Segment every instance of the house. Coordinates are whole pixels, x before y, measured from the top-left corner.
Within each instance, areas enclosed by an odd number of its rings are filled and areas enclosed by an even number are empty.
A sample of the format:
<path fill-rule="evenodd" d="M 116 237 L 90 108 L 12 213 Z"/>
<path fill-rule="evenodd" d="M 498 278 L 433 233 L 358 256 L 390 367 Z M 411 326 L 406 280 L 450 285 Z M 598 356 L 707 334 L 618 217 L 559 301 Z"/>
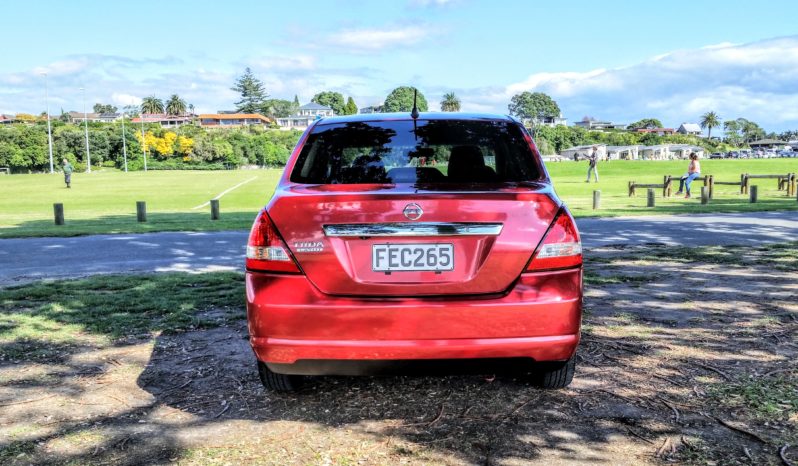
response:
<path fill-rule="evenodd" d="M 73 123 L 83 123 L 86 119 L 90 122 L 108 123 L 120 120 L 123 114 L 117 113 L 87 113 L 71 111 L 68 114 L 69 121 Z"/>
<path fill-rule="evenodd" d="M 704 149 L 700 147 L 687 144 L 659 144 L 661 145 L 644 146 L 639 151 L 639 158 L 646 160 L 661 160 L 684 159 L 688 158 L 689 154 L 693 152 L 700 158 L 704 158 Z"/>
<path fill-rule="evenodd" d="M 231 113 L 218 113 L 216 114 L 199 114 L 199 122 L 201 127 L 226 127 L 224 128 L 258 125 L 269 125 L 272 120 L 259 114 Z"/>
<path fill-rule="evenodd" d="M 382 105 L 378 105 L 374 106 L 371 106 L 360 108 L 359 111 L 360 114 L 383 113 L 384 109 Z"/>
<path fill-rule="evenodd" d="M 300 106 L 297 113 L 298 116 L 309 116 L 322 118 L 326 117 L 330 117 L 334 116 L 334 112 L 332 108 L 319 104 L 313 102 Z"/>
<path fill-rule="evenodd" d="M 782 149 L 788 144 L 785 142 L 780 140 L 772 139 L 761 139 L 749 143 L 750 147 L 755 150 L 758 149 Z"/>
<path fill-rule="evenodd" d="M 634 131 L 640 133 L 646 133 L 655 134 L 660 136 L 669 135 L 673 135 L 677 131 L 672 128 L 639 128 Z"/>
<path fill-rule="evenodd" d="M 9 124 L 13 123 L 16 119 L 14 115 L 2 114 L 0 114 L 0 124 Z"/>
<path fill-rule="evenodd" d="M 561 151 L 560 156 L 569 160 L 575 160 L 580 157 L 584 157 L 592 153 L 593 144 L 589 145 L 575 146 Z M 607 156 L 607 148 L 606 144 L 594 144 L 597 148 L 597 152 L 600 160 L 605 160 Z"/>
<path fill-rule="evenodd" d="M 588 130 L 602 130 L 613 129 L 622 130 L 626 129 L 627 125 L 623 124 L 614 123 L 609 121 L 589 120 L 584 120 L 573 123 L 575 124 L 573 125 L 584 128 Z"/>
<path fill-rule="evenodd" d="M 187 124 L 191 124 L 193 120 L 193 115 L 179 115 L 157 114 L 151 114 L 145 113 L 131 120 L 132 123 L 157 123 L 164 127 L 170 128 L 173 127 L 178 127 Z"/>
<path fill-rule="evenodd" d="M 540 126 L 555 127 L 560 125 L 567 126 L 567 119 L 560 116 L 555 117 L 548 117 L 528 119 L 523 119 L 523 125 L 531 127 Z"/>
<path fill-rule="evenodd" d="M 691 153 L 695 152 L 699 159 L 704 157 L 704 149 L 701 147 L 688 144 L 671 144 L 669 148 L 672 158 L 683 159 L 687 159 Z"/>
<path fill-rule="evenodd" d="M 637 160 L 639 156 L 639 153 L 641 146 L 637 145 L 628 145 L 626 146 L 607 146 L 607 158 L 610 160 Z"/>
<path fill-rule="evenodd" d="M 281 130 L 287 130 L 296 129 L 299 130 L 304 130 L 316 120 L 326 117 L 334 116 L 334 111 L 329 107 L 312 102 L 299 107 L 296 114 L 286 117 L 277 117 L 276 121 Z"/>
<path fill-rule="evenodd" d="M 702 132 L 702 128 L 698 124 L 692 123 L 682 123 L 677 130 L 678 133 L 688 135 L 700 136 Z"/>

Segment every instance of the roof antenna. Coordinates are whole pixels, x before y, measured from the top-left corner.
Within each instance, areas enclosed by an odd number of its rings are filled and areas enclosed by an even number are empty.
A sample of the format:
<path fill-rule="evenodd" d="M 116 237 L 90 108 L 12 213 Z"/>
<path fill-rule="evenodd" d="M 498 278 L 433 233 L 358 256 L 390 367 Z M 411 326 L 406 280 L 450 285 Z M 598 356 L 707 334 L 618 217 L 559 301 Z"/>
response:
<path fill-rule="evenodd" d="M 417 90 L 414 86 L 414 98 L 413 107 L 411 111 L 411 116 L 415 121 L 420 115 L 417 105 Z"/>

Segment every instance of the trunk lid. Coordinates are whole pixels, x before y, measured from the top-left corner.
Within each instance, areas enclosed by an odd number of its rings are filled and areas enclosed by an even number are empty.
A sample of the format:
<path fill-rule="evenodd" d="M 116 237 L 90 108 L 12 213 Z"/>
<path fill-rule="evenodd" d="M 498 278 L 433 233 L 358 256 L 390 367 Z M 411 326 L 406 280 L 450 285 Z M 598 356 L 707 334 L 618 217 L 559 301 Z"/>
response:
<path fill-rule="evenodd" d="M 278 191 L 267 209 L 278 230 L 309 280 L 322 292 L 327 294 L 371 297 L 469 295 L 500 293 L 509 288 L 519 276 L 557 213 L 559 204 L 547 183 L 527 183 L 526 185 L 476 191 L 426 191 L 415 186 L 361 185 L 290 185 Z M 413 251 L 437 247 L 429 245 L 439 245 L 433 254 L 452 254 L 451 266 L 442 255 L 440 270 L 419 270 L 387 271 L 374 263 L 385 264 L 387 248 Z M 400 262 L 400 251 L 394 254 L 394 266 Z M 375 247 L 382 250 L 380 259 L 375 259 Z M 409 205 L 409 217 L 421 216 L 411 221 L 405 213 Z"/>

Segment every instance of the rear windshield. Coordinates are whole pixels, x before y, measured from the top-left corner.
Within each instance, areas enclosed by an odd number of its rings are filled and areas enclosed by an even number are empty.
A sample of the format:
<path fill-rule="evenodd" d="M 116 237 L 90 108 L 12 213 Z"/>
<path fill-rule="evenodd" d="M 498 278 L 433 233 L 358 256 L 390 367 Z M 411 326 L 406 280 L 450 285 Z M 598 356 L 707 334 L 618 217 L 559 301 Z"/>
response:
<path fill-rule="evenodd" d="M 506 121 L 422 120 L 396 121 L 354 122 L 316 126 L 305 143 L 290 178 L 292 182 L 307 184 L 421 183 L 426 184 L 489 184 L 513 182 L 537 181 L 541 179 L 541 169 L 518 124 Z"/>

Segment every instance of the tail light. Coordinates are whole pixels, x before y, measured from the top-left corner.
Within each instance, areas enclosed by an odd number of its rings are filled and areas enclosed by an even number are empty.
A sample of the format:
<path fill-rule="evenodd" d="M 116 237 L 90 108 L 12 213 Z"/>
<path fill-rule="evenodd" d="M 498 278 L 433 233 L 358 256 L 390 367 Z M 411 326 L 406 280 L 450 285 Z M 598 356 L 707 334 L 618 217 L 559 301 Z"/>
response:
<path fill-rule="evenodd" d="M 574 221 L 568 211 L 563 209 L 556 218 L 527 267 L 526 271 L 534 271 L 560 269 L 577 267 L 582 265 L 582 248 L 578 232 Z"/>
<path fill-rule="evenodd" d="M 298 266 L 290 254 L 287 247 L 277 231 L 272 221 L 265 210 L 259 213 L 251 229 L 246 250 L 246 268 L 250 270 L 273 272 L 301 273 Z"/>

